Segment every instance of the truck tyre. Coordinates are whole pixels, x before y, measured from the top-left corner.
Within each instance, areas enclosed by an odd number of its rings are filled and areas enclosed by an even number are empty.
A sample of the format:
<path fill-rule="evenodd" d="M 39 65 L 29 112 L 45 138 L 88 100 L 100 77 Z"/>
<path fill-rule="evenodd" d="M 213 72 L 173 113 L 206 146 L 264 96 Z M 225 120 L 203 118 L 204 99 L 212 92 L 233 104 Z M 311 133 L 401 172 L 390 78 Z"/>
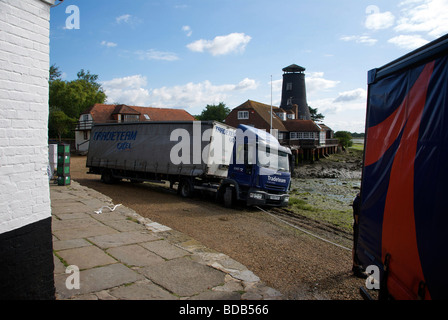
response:
<path fill-rule="evenodd" d="M 102 173 L 101 177 L 101 181 L 102 181 L 107 184 L 112 184 L 116 182 L 116 179 L 114 178 L 111 170 L 104 170 Z"/>
<path fill-rule="evenodd" d="M 179 194 L 184 198 L 189 198 L 193 196 L 194 192 L 194 187 L 191 181 L 189 180 L 182 180 L 179 186 Z"/>
<path fill-rule="evenodd" d="M 232 187 L 228 186 L 229 187 L 226 187 L 223 197 L 224 202 L 224 206 L 227 208 L 232 208 L 234 199 L 234 191 Z"/>

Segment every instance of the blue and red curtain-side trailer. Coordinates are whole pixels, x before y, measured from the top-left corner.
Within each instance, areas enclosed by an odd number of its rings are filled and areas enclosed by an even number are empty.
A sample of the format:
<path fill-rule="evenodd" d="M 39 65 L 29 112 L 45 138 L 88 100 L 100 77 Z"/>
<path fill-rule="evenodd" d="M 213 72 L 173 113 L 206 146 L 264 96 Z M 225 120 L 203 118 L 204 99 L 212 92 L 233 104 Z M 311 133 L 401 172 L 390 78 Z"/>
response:
<path fill-rule="evenodd" d="M 448 46 L 448 35 L 434 41 L 383 67 L 369 71 L 364 162 L 361 186 L 361 205 L 358 242 L 356 252 L 363 267 L 377 266 L 380 273 L 380 296 L 395 299 L 448 299 L 448 279 L 446 272 L 448 265 Z"/>

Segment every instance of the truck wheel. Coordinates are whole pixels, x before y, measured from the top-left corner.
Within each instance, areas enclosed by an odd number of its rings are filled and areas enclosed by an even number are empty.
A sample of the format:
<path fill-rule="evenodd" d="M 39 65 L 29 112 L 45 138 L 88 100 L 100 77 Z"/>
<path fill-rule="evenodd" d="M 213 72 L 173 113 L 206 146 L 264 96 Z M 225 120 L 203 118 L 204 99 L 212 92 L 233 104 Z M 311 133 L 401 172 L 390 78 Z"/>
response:
<path fill-rule="evenodd" d="M 104 170 L 101 176 L 101 180 L 105 183 L 108 184 L 112 184 L 116 182 L 117 180 L 113 177 L 112 172 L 111 170 Z"/>
<path fill-rule="evenodd" d="M 194 192 L 194 188 L 192 183 L 188 180 L 183 180 L 185 181 L 182 181 L 179 187 L 180 189 L 180 195 L 184 198 L 189 198 L 193 196 Z"/>
<path fill-rule="evenodd" d="M 224 202 L 224 206 L 227 208 L 231 208 L 233 205 L 234 196 L 232 195 L 234 194 L 233 189 L 232 187 L 226 187 L 223 197 Z"/>

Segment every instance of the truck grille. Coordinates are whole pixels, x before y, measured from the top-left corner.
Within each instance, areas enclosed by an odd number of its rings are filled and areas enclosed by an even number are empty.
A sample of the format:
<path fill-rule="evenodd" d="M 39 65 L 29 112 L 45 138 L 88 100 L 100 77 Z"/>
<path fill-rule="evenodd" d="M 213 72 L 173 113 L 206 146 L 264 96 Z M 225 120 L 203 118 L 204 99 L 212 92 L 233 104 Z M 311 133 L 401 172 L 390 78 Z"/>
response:
<path fill-rule="evenodd" d="M 275 185 L 270 183 L 266 183 L 266 188 L 270 190 L 281 192 L 284 192 L 284 187 Z"/>

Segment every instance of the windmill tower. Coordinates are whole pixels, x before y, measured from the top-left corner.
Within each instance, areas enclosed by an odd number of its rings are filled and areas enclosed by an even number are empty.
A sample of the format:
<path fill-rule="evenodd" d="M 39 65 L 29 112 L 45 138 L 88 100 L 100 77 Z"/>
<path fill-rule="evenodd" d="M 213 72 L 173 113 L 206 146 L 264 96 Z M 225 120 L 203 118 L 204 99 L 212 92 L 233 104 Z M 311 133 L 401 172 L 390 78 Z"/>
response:
<path fill-rule="evenodd" d="M 303 120 L 311 120 L 311 116 L 309 110 L 306 98 L 306 92 L 304 68 L 295 64 L 289 66 L 282 69 L 284 72 L 283 76 L 282 95 L 281 103 L 280 108 L 286 111 L 293 110 L 293 105 L 297 105 L 297 110 L 296 119 Z"/>

